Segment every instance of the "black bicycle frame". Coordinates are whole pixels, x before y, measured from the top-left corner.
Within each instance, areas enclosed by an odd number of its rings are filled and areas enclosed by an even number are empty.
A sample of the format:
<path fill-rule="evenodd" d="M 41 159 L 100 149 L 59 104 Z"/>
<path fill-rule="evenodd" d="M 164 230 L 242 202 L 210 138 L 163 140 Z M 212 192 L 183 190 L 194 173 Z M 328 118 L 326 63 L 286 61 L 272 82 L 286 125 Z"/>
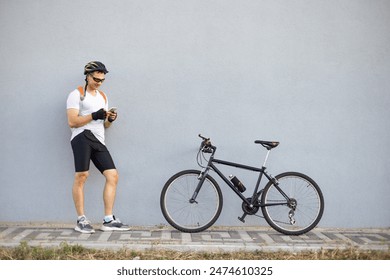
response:
<path fill-rule="evenodd" d="M 211 155 L 208 163 L 206 167 L 202 171 L 199 177 L 200 180 L 196 189 L 190 201 L 195 202 L 196 197 L 210 169 L 214 170 L 218 175 L 240 198 L 244 203 L 252 207 L 258 199 L 260 195 L 261 191 L 258 191 L 263 175 L 265 175 L 269 181 L 271 181 L 279 192 L 286 198 L 286 202 L 284 203 L 260 204 L 255 205 L 261 207 L 276 205 L 283 205 L 288 204 L 289 198 L 281 189 L 278 185 L 277 180 L 268 174 L 264 165 L 260 168 L 250 166 L 227 161 L 217 159 L 213 158 L 217 148 L 213 146 L 213 151 Z M 252 171 L 260 173 L 253 193 L 250 201 L 241 193 L 225 175 L 218 169 L 214 163 L 238 168 Z"/>

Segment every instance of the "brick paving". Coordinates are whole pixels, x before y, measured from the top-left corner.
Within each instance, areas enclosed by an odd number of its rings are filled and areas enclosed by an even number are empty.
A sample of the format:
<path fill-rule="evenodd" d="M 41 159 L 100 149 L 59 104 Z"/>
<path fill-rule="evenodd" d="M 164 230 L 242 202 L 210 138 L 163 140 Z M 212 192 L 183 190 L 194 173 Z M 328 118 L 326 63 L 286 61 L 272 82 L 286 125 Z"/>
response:
<path fill-rule="evenodd" d="M 21 242 L 25 242 L 31 246 L 40 246 L 45 247 L 58 246 L 64 243 L 71 245 L 79 245 L 89 248 L 118 250 L 124 248 L 136 250 L 163 249 L 182 251 L 252 251 L 256 250 L 269 251 L 287 250 L 292 251 L 309 250 L 355 248 L 365 250 L 390 250 L 390 228 L 374 229 L 341 229 L 317 228 L 306 234 L 298 236 L 285 236 L 269 228 L 257 227 L 248 227 L 230 228 L 218 227 L 199 233 L 183 233 L 172 228 L 146 227 L 138 227 L 126 232 L 103 232 L 98 230 L 93 234 L 82 234 L 74 231 L 72 225 L 66 226 L 45 225 L 41 226 L 17 225 L 0 225 L 0 247 L 7 247 L 18 246 Z"/>

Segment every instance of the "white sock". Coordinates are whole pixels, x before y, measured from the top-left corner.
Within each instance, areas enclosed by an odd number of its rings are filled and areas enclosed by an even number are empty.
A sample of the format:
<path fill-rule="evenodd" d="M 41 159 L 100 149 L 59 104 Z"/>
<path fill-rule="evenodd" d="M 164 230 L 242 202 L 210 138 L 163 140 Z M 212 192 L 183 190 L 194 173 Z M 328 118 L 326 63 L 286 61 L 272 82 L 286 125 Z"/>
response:
<path fill-rule="evenodd" d="M 78 216 L 77 221 L 78 221 L 82 218 L 84 217 L 86 220 L 86 216 L 84 215 L 80 215 L 82 216 Z"/>
<path fill-rule="evenodd" d="M 107 222 L 109 222 L 113 220 L 113 215 L 108 215 L 104 217 L 104 221 Z"/>

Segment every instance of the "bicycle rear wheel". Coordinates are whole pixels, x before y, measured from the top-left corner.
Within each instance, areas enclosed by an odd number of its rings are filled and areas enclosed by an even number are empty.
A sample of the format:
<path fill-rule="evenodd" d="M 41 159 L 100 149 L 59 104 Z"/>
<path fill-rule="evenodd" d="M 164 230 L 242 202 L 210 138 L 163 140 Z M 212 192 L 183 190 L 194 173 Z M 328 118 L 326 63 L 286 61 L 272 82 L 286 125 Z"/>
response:
<path fill-rule="evenodd" d="M 176 174 L 169 179 L 162 189 L 160 200 L 160 204 L 163 215 L 169 224 L 180 231 L 193 233 L 202 231 L 208 228 L 215 223 L 221 213 L 223 202 L 222 194 L 220 188 L 216 182 L 211 176 L 207 175 L 196 198 L 195 203 L 190 201 L 199 182 L 200 171 L 196 170 L 186 170 Z"/>
<path fill-rule="evenodd" d="M 287 172 L 276 176 L 277 181 L 279 182 L 278 186 L 290 199 L 289 201 L 285 198 L 272 182 L 269 182 L 264 189 L 261 200 L 261 204 L 263 205 L 262 210 L 264 217 L 270 226 L 277 231 L 287 235 L 298 235 L 306 233 L 315 227 L 319 222 L 323 214 L 324 208 L 324 200 L 322 192 L 314 180 L 304 174 L 293 172 Z"/>

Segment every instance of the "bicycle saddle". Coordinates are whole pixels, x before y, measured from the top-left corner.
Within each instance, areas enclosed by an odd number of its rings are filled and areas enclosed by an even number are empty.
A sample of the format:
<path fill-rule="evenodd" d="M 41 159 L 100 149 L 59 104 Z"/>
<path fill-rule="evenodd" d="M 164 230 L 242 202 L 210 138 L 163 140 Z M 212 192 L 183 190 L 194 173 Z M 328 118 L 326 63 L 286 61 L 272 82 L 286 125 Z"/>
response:
<path fill-rule="evenodd" d="M 280 143 L 275 141 L 269 141 L 257 140 L 256 139 L 255 144 L 260 144 L 268 150 L 270 150 L 277 147 Z"/>

